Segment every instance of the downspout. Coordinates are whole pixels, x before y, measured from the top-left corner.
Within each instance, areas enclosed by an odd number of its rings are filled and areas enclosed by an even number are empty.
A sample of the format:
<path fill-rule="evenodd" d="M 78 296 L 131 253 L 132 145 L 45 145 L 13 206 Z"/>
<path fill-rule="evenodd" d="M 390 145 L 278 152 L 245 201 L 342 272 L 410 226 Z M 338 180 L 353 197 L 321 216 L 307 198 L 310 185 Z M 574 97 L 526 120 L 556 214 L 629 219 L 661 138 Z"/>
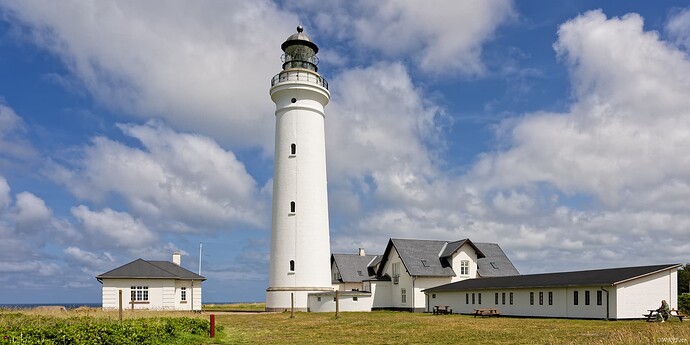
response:
<path fill-rule="evenodd" d="M 602 287 L 600 287 L 601 290 L 607 293 L 606 302 L 606 319 L 608 322 L 609 318 L 609 291 L 605 289 Z"/>
<path fill-rule="evenodd" d="M 413 279 L 412 290 L 412 311 L 413 313 L 416 311 L 415 296 L 415 282 L 417 278 L 416 275 Z"/>

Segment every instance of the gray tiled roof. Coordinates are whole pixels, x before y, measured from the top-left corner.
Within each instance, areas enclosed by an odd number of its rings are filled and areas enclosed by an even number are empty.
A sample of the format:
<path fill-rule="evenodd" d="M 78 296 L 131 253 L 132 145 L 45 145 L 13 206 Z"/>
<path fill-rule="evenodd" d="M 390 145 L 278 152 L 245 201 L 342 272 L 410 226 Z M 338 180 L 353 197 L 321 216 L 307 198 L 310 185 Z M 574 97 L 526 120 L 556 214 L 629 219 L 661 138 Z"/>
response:
<path fill-rule="evenodd" d="M 110 278 L 138 278 L 161 279 L 196 280 L 206 280 L 206 278 L 188 270 L 171 262 L 165 261 L 147 261 L 142 259 L 138 259 L 129 263 L 102 274 L 96 277 L 97 279 Z"/>
<path fill-rule="evenodd" d="M 557 287 L 576 286 L 611 286 L 635 278 L 670 269 L 680 267 L 680 264 L 666 264 L 660 265 L 616 268 L 580 271 L 524 275 L 485 278 L 469 279 L 439 286 L 424 290 L 427 292 L 458 291 L 492 289 L 531 288 Z"/>
<path fill-rule="evenodd" d="M 376 255 L 367 255 L 361 256 L 357 254 L 332 254 L 331 260 L 335 263 L 340 273 L 342 282 L 361 282 L 369 278 L 368 268 L 368 264 L 378 256 Z"/>
<path fill-rule="evenodd" d="M 474 243 L 486 257 L 478 259 L 478 273 L 480 277 L 487 277 L 508 276 L 519 275 L 519 273 L 515 267 L 497 243 Z"/>
<path fill-rule="evenodd" d="M 381 275 L 385 266 L 385 262 L 393 248 L 397 251 L 406 270 L 412 276 L 455 276 L 456 274 L 444 257 L 439 256 L 447 252 L 449 257 L 452 253 L 445 249 L 450 246 L 454 247 L 457 251 L 459 243 L 469 243 L 476 248 L 469 240 L 463 240 L 450 243 L 446 241 L 432 240 L 406 239 L 395 239 L 391 238 L 382 257 L 382 261 L 377 275 Z M 477 254 L 483 256 L 478 249 Z"/>

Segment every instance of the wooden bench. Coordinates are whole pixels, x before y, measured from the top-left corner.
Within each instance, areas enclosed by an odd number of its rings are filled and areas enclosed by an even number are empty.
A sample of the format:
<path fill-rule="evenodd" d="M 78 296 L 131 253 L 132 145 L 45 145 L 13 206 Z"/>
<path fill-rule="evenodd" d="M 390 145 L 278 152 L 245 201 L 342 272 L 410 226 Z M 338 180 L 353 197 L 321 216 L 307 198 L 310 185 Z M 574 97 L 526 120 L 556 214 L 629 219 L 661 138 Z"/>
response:
<path fill-rule="evenodd" d="M 679 310 L 673 309 L 671 310 L 670 311 L 669 318 L 672 317 L 677 317 L 682 323 L 686 315 L 682 313 Z"/>
<path fill-rule="evenodd" d="M 672 317 L 677 317 L 682 323 L 686 315 L 675 309 L 671 309 L 667 319 L 669 319 Z M 650 312 L 647 314 L 643 314 L 643 315 L 646 319 L 647 322 L 655 322 L 657 319 L 657 314 L 658 314 L 657 310 L 647 310 Z"/>
<path fill-rule="evenodd" d="M 434 306 L 433 310 L 433 314 L 436 315 L 441 315 L 452 314 L 452 309 L 449 308 L 449 306 Z"/>
<path fill-rule="evenodd" d="M 492 316 L 500 316 L 500 314 L 497 309 L 489 308 L 484 308 L 482 309 L 475 309 L 474 312 L 474 317 L 481 316 L 481 317 Z"/>

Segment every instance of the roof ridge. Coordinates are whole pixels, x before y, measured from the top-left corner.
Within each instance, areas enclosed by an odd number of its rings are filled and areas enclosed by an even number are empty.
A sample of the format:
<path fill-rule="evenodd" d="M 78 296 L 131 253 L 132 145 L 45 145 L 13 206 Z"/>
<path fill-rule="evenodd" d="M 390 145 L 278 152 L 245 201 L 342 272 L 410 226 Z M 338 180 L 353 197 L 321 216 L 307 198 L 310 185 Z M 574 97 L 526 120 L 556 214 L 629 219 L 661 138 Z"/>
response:
<path fill-rule="evenodd" d="M 151 261 L 143 260 L 147 263 L 157 268 L 170 274 L 175 277 L 179 277 L 180 276 L 163 268 L 153 263 L 154 262 L 162 262 L 171 263 L 168 261 L 162 261 L 164 260 L 156 261 Z M 172 264 L 174 264 L 173 262 Z M 179 267 L 181 267 L 180 265 Z"/>

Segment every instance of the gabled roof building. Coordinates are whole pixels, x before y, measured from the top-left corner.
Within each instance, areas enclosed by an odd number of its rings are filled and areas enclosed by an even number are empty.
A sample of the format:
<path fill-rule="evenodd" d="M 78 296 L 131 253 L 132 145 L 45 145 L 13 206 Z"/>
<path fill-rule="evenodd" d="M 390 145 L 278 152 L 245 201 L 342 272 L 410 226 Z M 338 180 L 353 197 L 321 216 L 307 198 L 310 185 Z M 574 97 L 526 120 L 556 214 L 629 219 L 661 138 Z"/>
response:
<path fill-rule="evenodd" d="M 455 312 L 471 314 L 476 310 L 489 308 L 498 310 L 501 315 L 543 317 L 616 319 L 634 319 L 639 318 L 650 309 L 656 309 L 662 300 L 666 300 L 673 308 L 677 308 L 677 272 L 679 264 L 642 266 L 526 275 L 463 280 L 425 289 L 424 293 L 429 297 L 428 309 L 438 306 L 447 306 Z"/>
<path fill-rule="evenodd" d="M 159 310 L 163 309 L 176 310 L 201 310 L 202 296 L 201 282 L 207 279 L 180 266 L 180 254 L 176 252 L 173 255 L 173 261 L 150 261 L 138 259 L 97 276 L 96 278 L 102 285 L 102 308 L 107 309 L 116 309 L 120 307 L 119 296 L 122 290 L 122 307 L 126 309 L 140 309 Z"/>

